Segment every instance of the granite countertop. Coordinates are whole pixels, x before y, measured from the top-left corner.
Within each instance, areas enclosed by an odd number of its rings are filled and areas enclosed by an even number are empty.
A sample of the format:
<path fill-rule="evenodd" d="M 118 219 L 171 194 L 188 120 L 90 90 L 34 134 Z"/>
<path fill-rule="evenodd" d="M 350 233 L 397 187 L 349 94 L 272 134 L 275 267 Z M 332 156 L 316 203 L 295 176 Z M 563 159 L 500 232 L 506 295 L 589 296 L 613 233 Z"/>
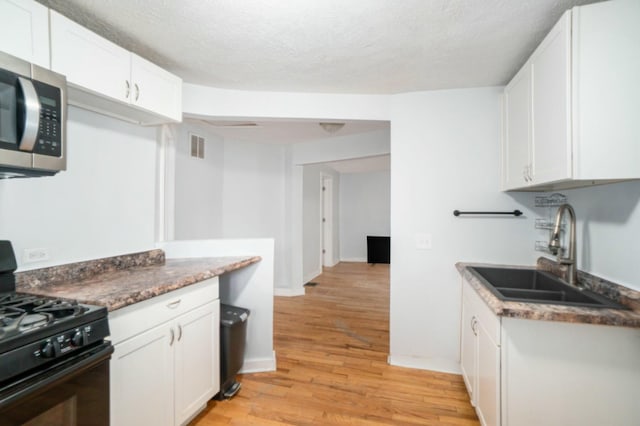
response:
<path fill-rule="evenodd" d="M 259 256 L 214 257 L 202 258 L 166 259 L 162 250 L 151 251 L 58 266 L 16 273 L 16 290 L 23 293 L 76 300 L 81 303 L 105 306 L 111 311 L 229 272 L 248 266 L 261 260 Z"/>
<path fill-rule="evenodd" d="M 480 266 L 540 269 L 562 276 L 564 271 L 549 259 L 541 257 L 536 266 L 520 266 L 457 262 L 456 267 L 460 273 L 469 283 L 492 311 L 499 316 L 524 319 L 596 324 L 640 328 L 640 292 L 615 284 L 581 271 L 578 274 L 578 281 L 586 288 L 609 298 L 631 309 L 627 310 L 567 306 L 552 304 L 516 302 L 500 300 L 486 288 L 478 278 L 468 270 L 468 267 Z"/>

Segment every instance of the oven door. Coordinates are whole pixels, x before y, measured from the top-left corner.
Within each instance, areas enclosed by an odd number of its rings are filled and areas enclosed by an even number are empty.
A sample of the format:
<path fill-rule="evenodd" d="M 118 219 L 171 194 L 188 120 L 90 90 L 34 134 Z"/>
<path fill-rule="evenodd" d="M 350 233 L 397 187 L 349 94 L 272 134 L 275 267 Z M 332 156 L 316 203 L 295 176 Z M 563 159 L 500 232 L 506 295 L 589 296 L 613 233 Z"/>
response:
<path fill-rule="evenodd" d="M 113 348 L 108 341 L 72 357 L 7 385 L 0 389 L 0 423 L 4 426 L 80 426 L 84 425 L 101 426 L 109 426 L 109 361 Z"/>

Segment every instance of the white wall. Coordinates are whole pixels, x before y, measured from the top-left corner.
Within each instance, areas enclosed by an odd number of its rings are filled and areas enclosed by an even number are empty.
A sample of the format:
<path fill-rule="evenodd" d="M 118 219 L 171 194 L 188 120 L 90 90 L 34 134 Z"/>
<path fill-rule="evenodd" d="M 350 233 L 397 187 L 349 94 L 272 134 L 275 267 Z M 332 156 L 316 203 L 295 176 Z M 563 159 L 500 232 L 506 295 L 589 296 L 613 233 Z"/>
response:
<path fill-rule="evenodd" d="M 271 238 L 275 240 L 275 286 L 280 287 L 287 279 L 287 271 L 285 231 L 285 155 L 283 146 L 226 140 L 224 146 L 224 176 L 223 197 L 220 205 L 223 211 L 222 238 Z"/>
<path fill-rule="evenodd" d="M 532 249 L 534 234 L 531 194 L 505 194 L 500 192 L 501 87 L 401 94 L 392 97 L 391 156 L 391 263 L 390 336 L 390 363 L 444 371 L 459 371 L 460 277 L 454 266 L 457 261 L 488 262 L 507 264 L 533 264 L 537 256 Z M 525 217 L 453 217 L 452 210 L 510 210 L 521 209 Z M 416 233 L 431 233 L 432 250 L 417 250 L 415 240 Z"/>
<path fill-rule="evenodd" d="M 287 287 L 289 282 L 287 250 L 285 203 L 285 150 L 285 146 L 228 140 L 223 140 L 206 128 L 190 122 L 186 122 L 177 127 L 175 163 L 175 232 L 173 237 L 177 240 L 223 238 L 273 238 L 275 242 L 275 285 Z M 188 137 L 190 132 L 206 136 L 205 160 L 190 157 L 190 144 Z"/>
<path fill-rule="evenodd" d="M 303 230 L 302 234 L 303 242 L 303 251 L 302 255 L 303 267 L 303 282 L 308 282 L 322 273 L 321 252 L 322 239 L 321 204 L 322 193 L 321 188 L 322 174 L 332 177 L 332 199 L 333 215 L 330 219 L 334 225 L 332 243 L 334 257 L 338 255 L 339 247 L 338 219 L 340 175 L 334 170 L 321 164 L 303 165 L 303 187 L 302 214 Z"/>
<path fill-rule="evenodd" d="M 217 117 L 249 117 L 272 118 L 308 118 L 321 120 L 332 119 L 388 120 L 389 108 L 388 95 L 378 95 L 338 94 L 252 91 L 221 89 L 185 83 L 183 87 L 183 113 L 187 114 Z"/>
<path fill-rule="evenodd" d="M 367 244 L 366 235 L 385 236 L 390 236 L 390 171 L 380 171 L 378 172 L 341 174 L 340 189 L 340 212 L 339 216 L 340 226 L 340 259 L 344 261 L 354 261 L 367 262 Z"/>
<path fill-rule="evenodd" d="M 190 123 L 185 123 L 177 126 L 177 137 L 175 149 L 175 218 L 174 235 L 177 240 L 193 239 L 220 238 L 223 233 L 223 211 L 222 207 L 224 171 L 224 143 L 222 138 L 212 133 L 206 128 Z M 190 147 L 190 133 L 194 133 L 205 138 L 205 159 L 192 157 Z"/>
<path fill-rule="evenodd" d="M 293 164 L 299 165 L 334 161 L 376 156 L 389 154 L 389 150 L 390 130 L 388 128 L 381 130 L 353 135 L 341 136 L 337 136 L 327 139 L 323 139 L 316 141 L 311 141 L 295 144 L 292 148 L 292 160 Z"/>
<path fill-rule="evenodd" d="M 640 291 L 640 263 L 637 258 L 640 251 L 640 182 L 635 181 L 571 190 L 561 192 L 568 197 L 568 202 L 574 207 L 577 218 L 577 249 L 578 269 Z"/>
<path fill-rule="evenodd" d="M 67 170 L 52 177 L 6 180 L 0 180 L 0 237 L 12 241 L 20 269 L 24 270 L 153 249 L 154 245 L 154 231 L 156 152 L 156 129 L 133 125 L 69 106 L 67 144 L 68 161 Z M 42 262 L 26 264 L 21 260 L 24 248 L 47 248 L 51 258 Z"/>

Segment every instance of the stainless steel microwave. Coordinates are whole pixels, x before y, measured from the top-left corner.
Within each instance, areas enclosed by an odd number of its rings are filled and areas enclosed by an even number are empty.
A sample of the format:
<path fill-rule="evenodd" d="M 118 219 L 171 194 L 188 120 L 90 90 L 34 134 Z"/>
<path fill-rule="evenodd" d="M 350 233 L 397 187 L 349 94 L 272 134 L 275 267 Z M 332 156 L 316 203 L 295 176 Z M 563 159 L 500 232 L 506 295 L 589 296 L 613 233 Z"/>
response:
<path fill-rule="evenodd" d="M 14 57 L 0 51 L 0 179 L 5 178 L 51 176 L 61 170 L 66 170 L 66 132 L 67 94 L 66 77 Z"/>

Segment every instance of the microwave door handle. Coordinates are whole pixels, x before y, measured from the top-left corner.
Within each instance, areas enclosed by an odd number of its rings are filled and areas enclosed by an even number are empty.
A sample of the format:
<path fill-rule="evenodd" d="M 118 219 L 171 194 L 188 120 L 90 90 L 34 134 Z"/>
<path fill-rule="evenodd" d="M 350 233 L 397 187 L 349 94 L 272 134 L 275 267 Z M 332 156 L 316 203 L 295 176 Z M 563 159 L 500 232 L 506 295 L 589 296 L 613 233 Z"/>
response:
<path fill-rule="evenodd" d="M 32 152 L 36 143 L 38 134 L 41 108 L 37 93 L 32 81 L 29 80 L 22 77 L 18 77 L 18 81 L 22 89 L 25 105 L 25 121 L 23 135 L 17 147 L 22 151 Z"/>

